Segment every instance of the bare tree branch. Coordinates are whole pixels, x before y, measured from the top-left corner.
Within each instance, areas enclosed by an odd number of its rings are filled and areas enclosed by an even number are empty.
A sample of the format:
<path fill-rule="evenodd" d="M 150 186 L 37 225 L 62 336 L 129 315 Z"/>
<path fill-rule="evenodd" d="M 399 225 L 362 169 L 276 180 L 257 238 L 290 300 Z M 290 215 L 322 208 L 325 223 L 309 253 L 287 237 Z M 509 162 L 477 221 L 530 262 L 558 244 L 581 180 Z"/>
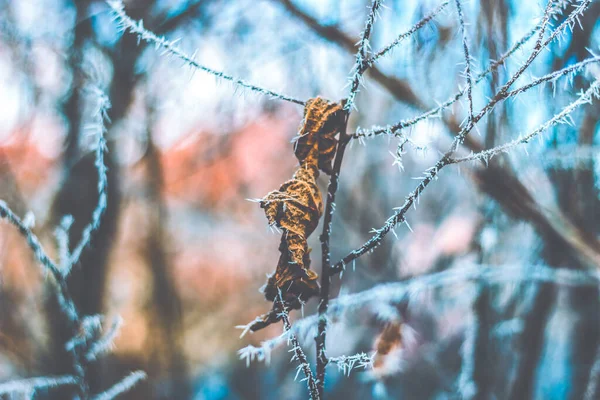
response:
<path fill-rule="evenodd" d="M 125 12 L 124 5 L 121 0 L 107 1 L 107 2 L 115 14 L 124 31 L 128 30 L 140 39 L 165 49 L 165 51 L 181 59 L 194 68 L 203 71 L 212 75 L 218 79 L 222 79 L 230 82 L 235 85 L 270 97 L 271 98 L 290 102 L 301 105 L 305 104 L 303 101 L 269 90 L 247 82 L 243 80 L 202 65 L 195 61 L 194 55 L 188 55 L 184 52 L 176 45 L 177 41 L 169 41 L 164 38 L 158 36 L 144 27 L 142 21 L 137 22 L 128 16 Z"/>

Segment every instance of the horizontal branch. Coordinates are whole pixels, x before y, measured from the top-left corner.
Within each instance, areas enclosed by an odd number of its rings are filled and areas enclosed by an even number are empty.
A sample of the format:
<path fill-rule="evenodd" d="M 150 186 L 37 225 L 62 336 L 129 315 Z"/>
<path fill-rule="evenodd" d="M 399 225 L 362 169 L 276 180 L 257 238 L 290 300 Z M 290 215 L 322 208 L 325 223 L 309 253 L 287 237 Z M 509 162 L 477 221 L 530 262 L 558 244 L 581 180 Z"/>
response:
<path fill-rule="evenodd" d="M 60 376 L 54 377 L 50 376 L 46 377 L 40 377 L 17 380 L 10 381 L 0 384 L 0 395 L 19 393 L 29 394 L 41 389 L 64 386 L 73 386 L 79 384 L 79 380 L 74 376 L 67 375 L 65 376 Z"/>
<path fill-rule="evenodd" d="M 137 35 L 139 39 L 163 48 L 169 53 L 179 58 L 194 68 L 215 76 L 216 78 L 226 80 L 237 86 L 268 96 L 272 98 L 290 102 L 300 105 L 305 105 L 304 101 L 269 90 L 247 82 L 243 80 L 202 65 L 195 61 L 193 56 L 188 55 L 176 45 L 177 41 L 167 41 L 164 37 L 160 37 L 144 27 L 142 21 L 135 21 L 125 13 L 123 1 L 119 0 L 107 0 L 108 5 L 110 6 L 116 16 L 124 31 L 128 30 L 132 33 Z"/>
<path fill-rule="evenodd" d="M 346 356 L 330 357 L 328 361 L 329 361 L 329 365 L 337 365 L 338 369 L 345 375 L 349 376 L 352 370 L 358 368 L 369 369 L 373 368 L 373 361 L 374 354 L 370 356 L 363 352 L 350 356 Z"/>
<path fill-rule="evenodd" d="M 439 288 L 474 283 L 484 283 L 488 285 L 497 285 L 530 282 L 546 283 L 565 287 L 600 286 L 600 272 L 551 267 L 544 265 L 513 264 L 509 265 L 486 265 L 467 263 L 467 264 L 442 271 L 415 277 L 404 281 L 380 284 L 370 289 L 360 292 L 341 296 L 332 300 L 327 315 L 334 316 L 362 309 L 378 310 L 385 304 L 391 305 L 398 304 L 406 300 L 410 301 L 425 292 Z M 262 343 L 268 344 L 269 352 L 287 343 L 288 335 L 293 333 L 300 337 L 305 336 L 317 326 L 318 320 L 316 314 L 296 321 L 288 334 L 279 336 L 268 340 Z M 460 300 L 470 304 L 477 291 L 465 291 Z M 246 346 L 243 351 L 258 353 L 263 351 L 262 347 Z"/>

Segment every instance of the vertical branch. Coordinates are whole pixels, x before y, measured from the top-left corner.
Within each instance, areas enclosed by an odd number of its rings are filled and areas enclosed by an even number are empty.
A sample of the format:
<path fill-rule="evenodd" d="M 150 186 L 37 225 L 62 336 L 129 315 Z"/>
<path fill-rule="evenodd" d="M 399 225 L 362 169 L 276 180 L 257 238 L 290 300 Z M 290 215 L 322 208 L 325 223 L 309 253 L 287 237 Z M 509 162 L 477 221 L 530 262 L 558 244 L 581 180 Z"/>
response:
<path fill-rule="evenodd" d="M 66 340 L 79 337 L 83 321 L 83 313 L 78 310 L 79 307 L 71 293 L 67 280 L 69 268 L 61 269 L 60 266 L 69 266 L 80 261 L 81 253 L 77 253 L 77 259 L 73 259 L 66 243 L 59 245 L 62 255 L 67 257 L 68 261 L 64 260 L 58 265 L 47 256 L 38 239 L 24 223 L 7 207 L 0 203 L 0 217 L 13 224 L 27 240 L 29 245 L 37 259 L 53 276 L 55 285 L 54 290 L 55 301 L 62 316 L 60 323 L 64 326 L 60 327 L 68 337 L 61 343 L 61 347 L 67 350 L 70 373 L 75 377 L 76 381 L 77 396 L 82 399 L 88 399 L 90 395 L 90 377 L 88 373 L 88 363 L 85 357 L 87 352 L 86 341 L 76 346 L 65 346 Z M 95 165 L 98 176 L 98 191 L 99 199 L 90 226 L 97 228 L 106 202 L 105 194 L 106 186 L 101 182 L 106 182 L 106 166 L 104 162 L 104 154 L 106 150 L 105 133 L 105 123 L 107 116 L 107 111 L 110 107 L 110 102 L 98 89 L 93 92 L 98 96 L 98 103 L 95 118 L 95 126 L 98 136 L 97 147 L 95 153 Z M 66 230 L 71 224 L 72 219 L 68 218 L 69 222 L 62 222 L 61 229 Z M 68 232 L 58 235 L 59 240 L 68 238 Z M 89 244 L 84 233 L 81 241 Z M 55 324 L 59 321 L 51 321 Z"/>
<path fill-rule="evenodd" d="M 360 83 L 368 62 L 369 40 L 378 9 L 382 5 L 382 0 L 373 0 L 370 12 L 365 25 L 359 45 L 353 75 L 351 79 L 350 93 L 343 102 L 345 114 L 343 125 L 340 129 L 339 145 L 337 149 L 332 172 L 328 187 L 323 228 L 320 238 L 322 253 L 322 268 L 320 301 L 318 309 L 319 320 L 318 325 L 318 333 L 315 339 L 316 345 L 317 366 L 316 367 L 318 393 L 321 399 L 323 397 L 326 369 L 328 362 L 326 351 L 326 344 L 327 314 L 330 292 L 331 268 L 330 240 L 332 228 L 332 223 L 335 206 L 335 198 L 339 183 L 339 177 L 345 150 L 350 138 L 347 132 L 347 126 L 350 113 L 353 107 Z"/>
<path fill-rule="evenodd" d="M 473 116 L 474 114 L 473 110 L 472 87 L 472 79 L 469 48 L 468 43 L 468 38 L 461 5 L 460 0 L 455 0 L 455 4 L 457 9 L 458 19 L 462 34 L 462 43 L 466 66 L 465 67 L 465 72 L 467 84 L 467 94 L 469 111 L 467 124 L 468 123 L 473 120 Z"/>
<path fill-rule="evenodd" d="M 370 46 L 369 40 L 378 10 L 382 3 L 382 0 L 373 0 L 371 11 L 367 19 L 359 44 L 359 48 L 356 54 L 356 60 L 350 85 L 350 91 L 344 109 L 349 112 L 354 106 L 355 99 L 362 81 L 362 77 L 369 64 L 368 54 Z"/>
<path fill-rule="evenodd" d="M 326 338 L 327 320 L 326 314 L 328 309 L 331 275 L 330 244 L 330 240 L 336 192 L 338 188 L 340 171 L 343 158 L 349 139 L 346 132 L 347 120 L 347 115 L 342 132 L 340 134 L 340 140 L 336 155 L 334 162 L 333 171 L 328 188 L 325 215 L 323 225 L 323 231 L 320 237 L 322 252 L 322 263 L 321 284 L 320 301 L 318 311 L 319 316 L 318 329 L 318 334 L 315 339 L 317 355 L 317 382 L 319 390 L 319 394 L 322 398 L 324 386 L 325 372 L 328 361 L 325 343 Z"/>

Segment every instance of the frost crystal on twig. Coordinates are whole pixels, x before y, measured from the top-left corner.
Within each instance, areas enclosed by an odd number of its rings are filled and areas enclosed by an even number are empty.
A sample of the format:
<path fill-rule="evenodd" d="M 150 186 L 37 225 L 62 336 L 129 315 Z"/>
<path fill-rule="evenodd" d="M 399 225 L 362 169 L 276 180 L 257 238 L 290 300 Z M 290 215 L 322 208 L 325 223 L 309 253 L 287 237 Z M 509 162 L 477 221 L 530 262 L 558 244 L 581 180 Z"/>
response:
<path fill-rule="evenodd" d="M 347 356 L 331 357 L 328 363 L 337 365 L 338 369 L 345 375 L 349 376 L 352 370 L 357 368 L 368 369 L 373 369 L 373 359 L 374 355 L 369 356 L 365 353 L 359 353 L 351 356 Z"/>
<path fill-rule="evenodd" d="M 79 383 L 76 377 L 66 375 L 68 376 L 62 376 L 54 377 L 50 376 L 46 377 L 32 378 L 19 380 L 15 380 L 3 383 L 0 384 L 0 395 L 4 395 L 17 393 L 30 394 L 34 394 L 36 390 L 51 388 L 51 387 L 68 386 L 78 385 Z"/>
<path fill-rule="evenodd" d="M 135 371 L 130 374 L 114 385 L 106 391 L 93 397 L 92 400 L 112 400 L 124 393 L 130 390 L 141 381 L 147 378 L 146 372 L 141 371 Z"/>

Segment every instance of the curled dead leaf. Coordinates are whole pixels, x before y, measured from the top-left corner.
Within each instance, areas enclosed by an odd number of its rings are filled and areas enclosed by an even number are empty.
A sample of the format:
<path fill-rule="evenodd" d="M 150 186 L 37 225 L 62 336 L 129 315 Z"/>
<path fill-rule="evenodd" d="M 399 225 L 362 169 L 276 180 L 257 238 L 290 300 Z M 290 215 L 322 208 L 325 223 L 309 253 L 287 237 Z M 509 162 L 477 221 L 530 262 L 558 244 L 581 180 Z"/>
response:
<path fill-rule="evenodd" d="M 300 166 L 291 179 L 282 184 L 280 188 L 267 194 L 260 202 L 270 225 L 275 226 L 283 231 L 279 249 L 281 254 L 275 272 L 269 278 L 263 289 L 266 299 L 274 302 L 273 309 L 268 313 L 256 319 L 250 328 L 253 332 L 280 320 L 276 298 L 280 292 L 286 308 L 299 309 L 302 303 L 319 294 L 318 275 L 310 269 L 310 251 L 306 239 L 315 231 L 323 212 L 323 203 L 321 194 L 316 181 L 321 170 L 329 174 L 332 169 L 332 163 L 337 144 L 336 136 L 340 129 L 344 116 L 342 105 L 319 98 L 309 100 L 306 104 L 303 123 L 294 150 Z"/>
<path fill-rule="evenodd" d="M 310 263 L 309 250 L 306 239 L 316 228 L 323 211 L 323 205 L 320 192 L 316 183 L 316 178 L 319 173 L 315 165 L 306 164 L 298 169 L 291 180 L 284 183 L 278 191 L 270 192 L 260 203 L 270 223 L 283 230 L 281 241 L 279 249 L 281 254 L 274 274 L 269 279 L 264 289 L 265 297 L 272 302 L 280 290 L 285 301 L 291 308 L 299 308 L 301 301 L 305 301 L 319 293 L 319 287 L 317 281 L 318 276 L 315 272 L 310 270 Z"/>
<path fill-rule="evenodd" d="M 337 145 L 337 139 L 334 137 L 337 135 L 345 117 L 342 104 L 328 101 L 322 98 L 319 97 L 306 101 L 304 113 L 304 120 L 298 136 L 295 143 L 295 154 L 301 165 L 307 160 L 311 158 L 317 158 L 318 168 L 330 176 L 332 170 L 332 163 L 335 153 Z"/>

